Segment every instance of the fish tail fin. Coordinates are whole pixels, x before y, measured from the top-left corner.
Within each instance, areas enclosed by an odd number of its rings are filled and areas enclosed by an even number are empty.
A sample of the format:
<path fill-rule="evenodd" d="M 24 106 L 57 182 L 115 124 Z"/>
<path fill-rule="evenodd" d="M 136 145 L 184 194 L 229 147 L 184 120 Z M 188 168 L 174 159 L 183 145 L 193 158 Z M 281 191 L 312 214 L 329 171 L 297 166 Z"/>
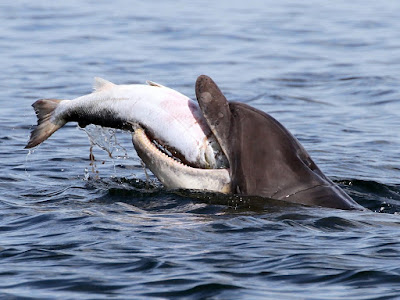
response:
<path fill-rule="evenodd" d="M 32 104 L 38 119 L 37 122 L 37 126 L 32 130 L 29 142 L 25 147 L 26 149 L 34 147 L 40 144 L 50 136 L 57 130 L 63 126 L 66 122 L 62 120 L 56 120 L 53 118 L 55 109 L 58 107 L 59 103 L 64 100 L 52 99 L 41 99 Z"/>

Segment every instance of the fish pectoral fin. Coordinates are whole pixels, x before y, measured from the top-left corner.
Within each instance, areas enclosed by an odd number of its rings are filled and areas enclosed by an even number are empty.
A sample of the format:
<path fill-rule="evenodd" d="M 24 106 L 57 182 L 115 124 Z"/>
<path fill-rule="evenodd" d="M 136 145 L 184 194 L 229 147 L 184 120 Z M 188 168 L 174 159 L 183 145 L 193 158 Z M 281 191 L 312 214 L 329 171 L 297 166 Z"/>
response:
<path fill-rule="evenodd" d="M 154 82 L 152 81 L 147 80 L 146 83 L 151 86 L 162 87 L 166 87 L 162 85 Z"/>
<path fill-rule="evenodd" d="M 115 84 L 109 81 L 99 77 L 95 77 L 94 80 L 93 88 L 95 92 L 103 91 L 111 88 L 115 86 Z"/>

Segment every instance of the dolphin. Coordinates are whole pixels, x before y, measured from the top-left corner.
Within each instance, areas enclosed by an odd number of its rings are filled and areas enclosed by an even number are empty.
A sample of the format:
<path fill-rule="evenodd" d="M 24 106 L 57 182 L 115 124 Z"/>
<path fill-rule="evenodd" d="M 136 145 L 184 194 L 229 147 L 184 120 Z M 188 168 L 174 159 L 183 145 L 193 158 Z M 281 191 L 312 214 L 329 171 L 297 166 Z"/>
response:
<path fill-rule="evenodd" d="M 158 155 L 156 149 L 150 149 L 150 145 L 145 135 L 140 135 L 141 130 L 136 130 L 132 135 L 135 149 L 144 162 L 166 187 L 175 188 L 203 189 L 217 192 L 247 196 L 255 196 L 311 206 L 317 206 L 342 209 L 353 209 L 364 210 L 364 208 L 347 195 L 344 191 L 324 175 L 297 139 L 281 124 L 268 114 L 243 103 L 229 102 L 212 79 L 202 74 L 196 81 L 196 96 L 204 118 L 217 140 L 229 163 L 229 169 L 202 169 L 179 165 L 166 156 Z"/>

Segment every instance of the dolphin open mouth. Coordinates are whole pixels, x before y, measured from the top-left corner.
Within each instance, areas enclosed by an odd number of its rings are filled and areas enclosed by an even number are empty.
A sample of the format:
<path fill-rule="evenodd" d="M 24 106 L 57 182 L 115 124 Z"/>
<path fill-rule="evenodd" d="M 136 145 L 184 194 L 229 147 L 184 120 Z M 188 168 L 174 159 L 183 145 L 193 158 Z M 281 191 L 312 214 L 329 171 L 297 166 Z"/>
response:
<path fill-rule="evenodd" d="M 213 151 L 209 151 L 196 161 L 189 161 L 182 152 L 155 136 L 157 135 L 154 133 L 145 126 L 139 123 L 129 123 L 129 127 L 134 131 L 132 132 L 138 131 L 137 138 L 138 136 L 138 142 L 148 146 L 148 150 L 154 155 L 158 157 L 162 157 L 169 160 L 171 164 L 178 163 L 191 168 L 200 169 L 221 169 L 229 167 L 229 163 L 216 138 L 212 132 L 210 131 L 204 140 L 203 143 L 198 145 L 199 149 L 213 149 Z M 135 133 L 131 134 L 134 138 Z M 163 157 L 159 155 L 163 153 Z M 183 140 L 186 137 L 182 137 Z"/>
<path fill-rule="evenodd" d="M 145 145 L 150 153 L 155 156 L 163 159 L 171 164 L 179 164 L 193 168 L 202 168 L 199 164 L 189 162 L 180 151 L 168 145 L 162 141 L 154 137 L 152 133 L 142 125 L 136 125 L 134 130 L 136 132 L 132 135 L 137 137 L 141 144 Z"/>
<path fill-rule="evenodd" d="M 157 150 L 166 156 L 165 159 L 172 159 L 171 163 L 179 163 L 185 165 L 189 167 L 198 168 L 202 168 L 201 164 L 194 162 L 189 162 L 183 154 L 179 150 L 174 148 L 170 146 L 164 142 L 158 139 L 145 127 L 141 125 L 137 125 L 136 130 L 140 127 L 142 131 L 140 133 L 140 138 L 146 143 L 150 143 L 155 147 L 151 147 L 149 150 L 156 152 Z"/>
<path fill-rule="evenodd" d="M 173 152 L 163 146 L 157 145 L 159 142 L 152 140 L 143 127 L 137 124 L 133 124 L 132 141 L 138 155 L 146 165 L 152 172 L 164 185 L 170 189 L 181 189 L 204 190 L 225 193 L 230 193 L 230 184 L 231 180 L 228 168 L 216 169 L 205 169 L 189 164 L 184 160 L 176 156 L 177 151 Z"/>
<path fill-rule="evenodd" d="M 177 163 L 189 167 L 199 169 L 213 169 L 215 168 L 206 168 L 198 162 L 192 162 L 188 161 L 184 155 L 178 150 L 161 140 L 156 138 L 154 134 L 144 126 L 136 123 L 137 124 L 131 124 L 134 131 L 138 131 L 137 137 L 140 142 L 147 145 L 152 154 L 158 156 L 162 155 L 165 159 L 169 160 L 171 164 Z M 227 168 L 229 164 L 225 155 L 222 150 L 218 154 L 220 162 L 219 163 L 220 167 L 216 168 L 215 169 Z M 217 141 L 211 132 L 208 138 L 210 139 L 214 138 L 216 140 L 214 142 L 218 144 L 218 147 L 220 147 Z M 218 160 L 215 156 L 213 159 Z M 135 136 L 135 132 L 131 135 Z"/>

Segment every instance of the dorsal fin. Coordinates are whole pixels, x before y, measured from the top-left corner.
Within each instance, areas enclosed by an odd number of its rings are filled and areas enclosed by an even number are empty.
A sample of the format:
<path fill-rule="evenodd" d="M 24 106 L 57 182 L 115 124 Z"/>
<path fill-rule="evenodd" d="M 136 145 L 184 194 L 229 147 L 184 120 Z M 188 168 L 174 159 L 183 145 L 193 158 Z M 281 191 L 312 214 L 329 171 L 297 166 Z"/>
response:
<path fill-rule="evenodd" d="M 162 85 L 154 82 L 152 81 L 147 80 L 146 83 L 151 86 L 164 87 L 166 87 Z"/>
<path fill-rule="evenodd" d="M 111 88 L 115 86 L 115 84 L 109 81 L 99 77 L 95 77 L 94 79 L 94 83 L 93 88 L 95 92 L 106 90 Z"/>

